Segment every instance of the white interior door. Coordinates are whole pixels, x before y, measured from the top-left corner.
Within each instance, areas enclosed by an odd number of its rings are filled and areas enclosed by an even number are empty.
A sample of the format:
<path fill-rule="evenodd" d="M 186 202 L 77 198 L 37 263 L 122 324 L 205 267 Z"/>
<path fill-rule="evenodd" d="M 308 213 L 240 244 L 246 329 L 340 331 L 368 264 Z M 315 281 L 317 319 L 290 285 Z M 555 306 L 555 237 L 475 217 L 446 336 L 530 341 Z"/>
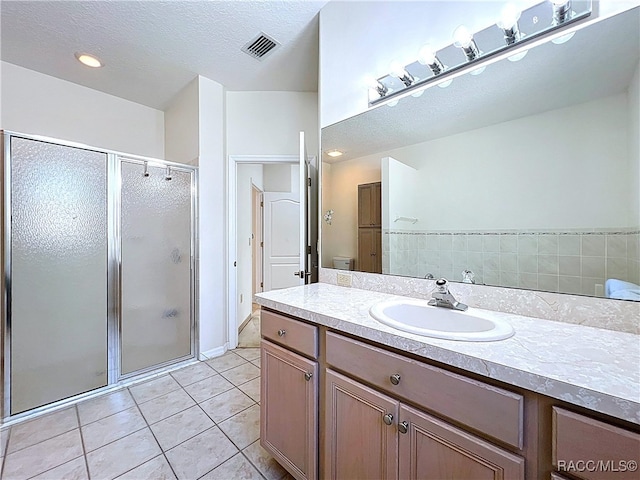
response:
<path fill-rule="evenodd" d="M 286 288 L 299 285 L 304 283 L 304 279 L 297 275 L 300 269 L 301 261 L 301 224 L 301 208 L 299 195 L 292 193 L 281 193 L 265 192 L 263 196 L 264 208 L 264 266 L 263 270 L 264 280 L 264 291 Z"/>

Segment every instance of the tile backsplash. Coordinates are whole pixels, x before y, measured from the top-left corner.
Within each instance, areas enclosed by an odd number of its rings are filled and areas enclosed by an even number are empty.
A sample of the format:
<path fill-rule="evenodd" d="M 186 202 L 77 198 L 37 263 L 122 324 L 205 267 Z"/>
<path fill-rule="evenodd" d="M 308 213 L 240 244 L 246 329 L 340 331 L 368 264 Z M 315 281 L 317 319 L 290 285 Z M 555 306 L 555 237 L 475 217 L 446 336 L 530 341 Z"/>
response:
<path fill-rule="evenodd" d="M 606 279 L 612 278 L 640 284 L 640 231 L 636 229 L 611 229 L 604 231 L 545 231 L 451 232 L 399 231 L 383 230 L 383 273 L 394 275 L 424 278 L 430 274 L 435 278 L 442 277 L 461 282 L 463 270 L 472 270 L 476 284 L 512 287 L 563 293 L 604 296 L 604 286 Z"/>
<path fill-rule="evenodd" d="M 640 334 L 640 302 L 537 291 L 520 289 L 458 283 L 453 283 L 448 286 L 458 300 L 473 307 L 556 321 L 636 334 Z M 426 299 L 430 298 L 436 284 L 433 280 L 350 271 L 351 283 L 353 288 Z M 320 268 L 319 282 L 337 285 L 337 273 L 347 273 L 340 270 Z"/>

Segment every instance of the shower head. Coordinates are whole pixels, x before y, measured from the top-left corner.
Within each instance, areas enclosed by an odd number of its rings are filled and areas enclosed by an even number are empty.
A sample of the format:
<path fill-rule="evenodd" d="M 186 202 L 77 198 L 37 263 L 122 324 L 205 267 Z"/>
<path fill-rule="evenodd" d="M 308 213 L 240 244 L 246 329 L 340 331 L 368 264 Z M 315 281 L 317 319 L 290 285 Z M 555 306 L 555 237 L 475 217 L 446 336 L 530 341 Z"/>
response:
<path fill-rule="evenodd" d="M 166 167 L 165 180 L 169 181 L 172 180 L 171 172 L 171 168 L 168 166 Z"/>

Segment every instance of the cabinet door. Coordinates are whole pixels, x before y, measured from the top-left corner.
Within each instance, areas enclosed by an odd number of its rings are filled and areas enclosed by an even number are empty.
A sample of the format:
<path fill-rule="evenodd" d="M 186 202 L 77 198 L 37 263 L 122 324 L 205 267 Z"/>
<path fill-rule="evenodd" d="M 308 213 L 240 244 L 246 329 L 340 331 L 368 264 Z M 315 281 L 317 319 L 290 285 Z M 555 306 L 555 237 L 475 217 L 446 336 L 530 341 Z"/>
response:
<path fill-rule="evenodd" d="M 398 402 L 355 381 L 327 369 L 326 384 L 325 477 L 340 480 L 398 479 L 398 441 L 397 424 Z"/>
<path fill-rule="evenodd" d="M 401 423 L 399 439 L 400 456 L 399 461 L 400 479 L 443 480 L 524 480 L 524 459 L 429 415 L 401 404 L 399 422 Z M 478 415 L 483 414 L 479 410 Z"/>
<path fill-rule="evenodd" d="M 381 226 L 381 182 L 375 183 L 358 185 L 358 227 L 366 227 Z"/>
<path fill-rule="evenodd" d="M 358 261 L 357 270 L 365 272 L 376 273 L 382 273 L 382 257 L 381 228 L 358 228 Z"/>
<path fill-rule="evenodd" d="M 315 480 L 317 476 L 317 465 L 318 383 L 317 378 L 318 364 L 282 348 L 263 340 L 261 344 L 261 364 L 262 368 L 261 383 L 261 445 L 284 467 L 297 479 Z"/>

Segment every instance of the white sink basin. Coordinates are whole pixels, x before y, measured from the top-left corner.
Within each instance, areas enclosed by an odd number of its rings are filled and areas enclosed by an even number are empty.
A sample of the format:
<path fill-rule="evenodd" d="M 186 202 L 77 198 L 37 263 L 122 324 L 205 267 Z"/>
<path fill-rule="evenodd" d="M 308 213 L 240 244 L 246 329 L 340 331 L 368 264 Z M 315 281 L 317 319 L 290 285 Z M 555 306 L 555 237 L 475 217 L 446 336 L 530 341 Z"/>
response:
<path fill-rule="evenodd" d="M 494 316 L 488 311 L 471 308 L 464 312 L 445 308 L 431 306 L 424 300 L 402 298 L 380 302 L 372 306 L 369 311 L 370 315 L 378 321 L 386 325 L 399 330 L 419 335 L 443 339 L 467 341 L 492 341 L 505 339 L 511 337 L 514 333 L 513 327 L 508 323 Z"/>

